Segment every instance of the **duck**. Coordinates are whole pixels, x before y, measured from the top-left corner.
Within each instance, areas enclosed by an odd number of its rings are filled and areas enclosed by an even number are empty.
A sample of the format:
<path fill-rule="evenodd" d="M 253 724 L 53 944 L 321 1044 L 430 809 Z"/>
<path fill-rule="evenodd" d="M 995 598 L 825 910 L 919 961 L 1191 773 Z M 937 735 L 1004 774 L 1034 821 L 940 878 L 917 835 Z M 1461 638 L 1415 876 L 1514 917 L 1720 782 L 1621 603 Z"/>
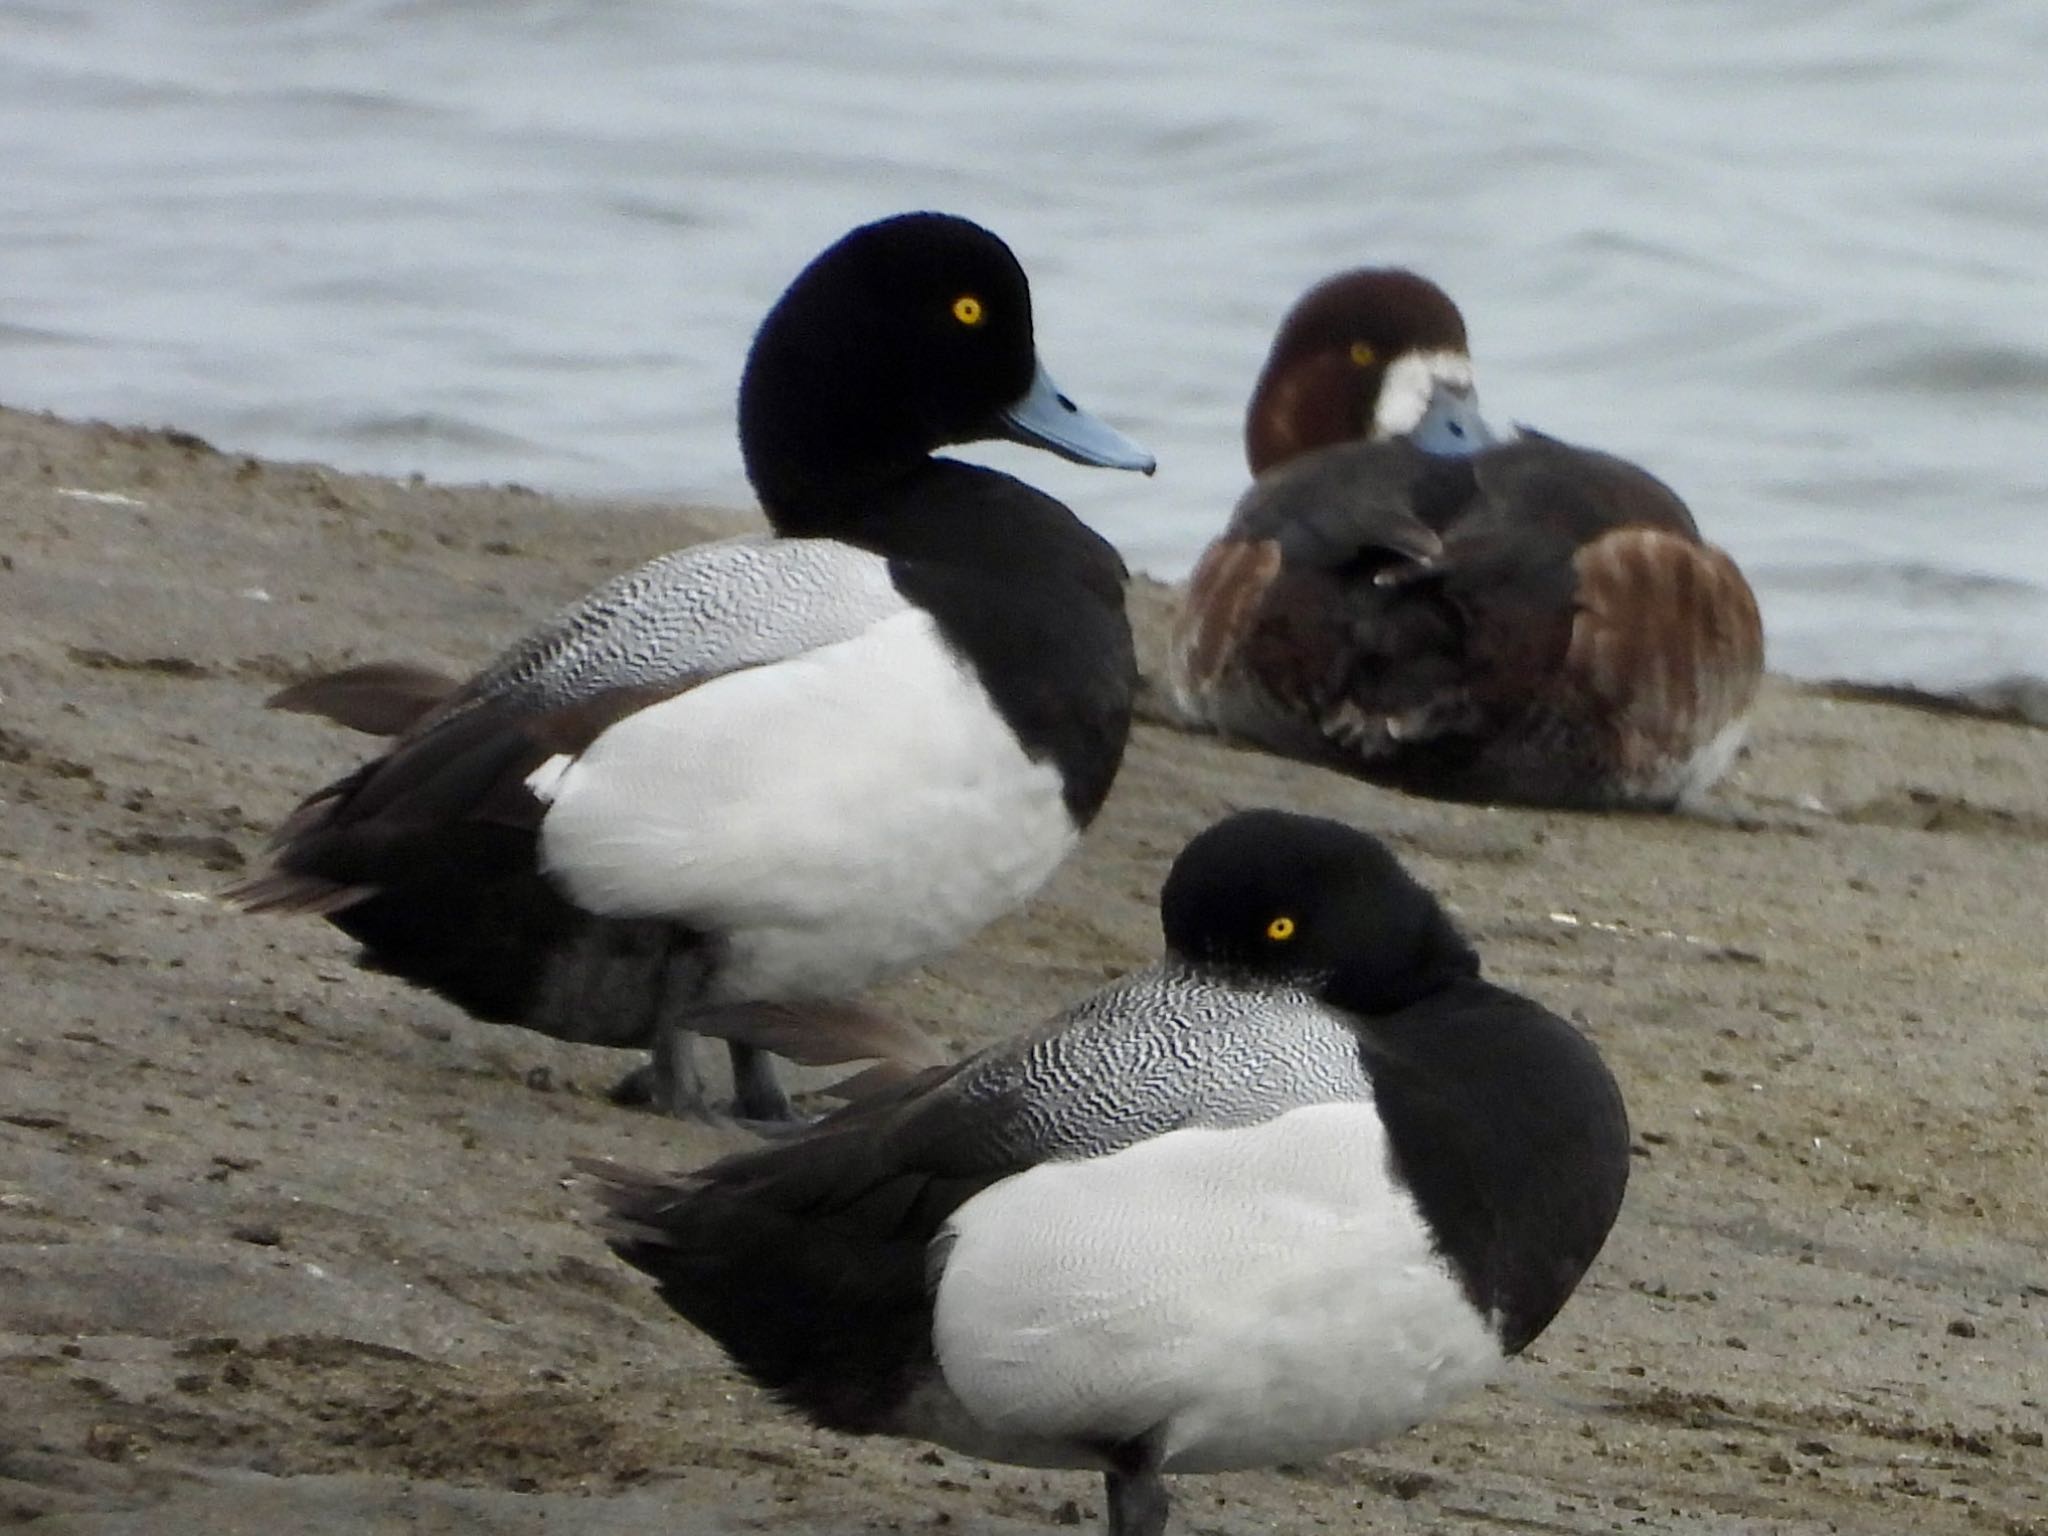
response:
<path fill-rule="evenodd" d="M 1161 888 L 1164 959 L 949 1067 L 931 1067 L 780 1140 L 678 1175 L 583 1162 L 610 1248 L 774 1398 L 827 1430 L 918 1439 L 990 1461 L 1101 1473 L 1111 1536 L 1160 1536 L 1169 1518 L 1165 1475 L 1296 1463 L 1401 1434 L 1492 1377 L 1550 1323 L 1591 1265 L 1621 1209 L 1631 1154 L 1621 1089 L 1591 1042 L 1563 1018 L 1483 977 L 1478 957 L 1436 898 L 1371 834 L 1331 820 L 1264 808 L 1230 815 L 1186 844 Z"/>
<path fill-rule="evenodd" d="M 1009 438 L 1077 462 L 1152 473 L 1153 457 L 1061 392 L 1036 354 L 1030 284 L 1013 251 L 991 231 L 955 215 L 918 211 L 856 227 L 803 268 L 761 323 L 743 369 L 738 411 L 741 454 L 770 529 L 663 554 L 572 603 L 464 682 L 405 664 L 378 664 L 296 684 L 275 702 L 388 736 L 386 750 L 306 798 L 280 826 L 258 871 L 227 894 L 248 911 L 318 914 L 359 942 L 364 963 L 435 992 L 477 1017 L 572 1041 L 650 1050 L 654 1107 L 679 1115 L 709 1113 L 691 1036 L 712 1033 L 731 1046 L 736 1116 L 771 1123 L 793 1113 L 750 1012 L 781 1028 L 813 1002 L 830 1022 L 835 1001 L 945 952 L 1031 895 L 1064 859 L 1109 794 L 1128 736 L 1136 673 L 1121 557 L 1063 503 L 1012 476 L 935 453 L 946 445 Z"/>
<path fill-rule="evenodd" d="M 1191 573 L 1169 639 L 1166 684 L 1179 720 L 1254 746 L 1435 798 L 1582 809 L 1695 809 L 1739 755 L 1764 668 L 1764 634 L 1754 592 L 1728 553 L 1703 540 L 1691 512 L 1671 488 L 1632 462 L 1531 431 L 1495 432 L 1480 409 L 1463 315 L 1438 285 L 1403 268 L 1366 268 L 1338 274 L 1312 288 L 1283 319 L 1248 405 L 1244 441 L 1253 482 Z"/>

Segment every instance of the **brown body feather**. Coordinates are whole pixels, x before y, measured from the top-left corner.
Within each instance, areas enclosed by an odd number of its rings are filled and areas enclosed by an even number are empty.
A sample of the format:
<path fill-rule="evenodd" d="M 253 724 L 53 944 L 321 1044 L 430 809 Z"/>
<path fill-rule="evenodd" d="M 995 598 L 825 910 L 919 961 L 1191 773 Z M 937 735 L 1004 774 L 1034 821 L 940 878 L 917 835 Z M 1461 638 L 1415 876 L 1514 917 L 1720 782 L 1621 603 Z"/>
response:
<path fill-rule="evenodd" d="M 1535 804 L 1664 807 L 1694 798 L 1724 768 L 1761 680 L 1764 638 L 1753 594 L 1726 553 L 1700 542 L 1688 511 L 1660 482 L 1625 462 L 1536 436 L 1469 459 L 1438 459 L 1399 442 L 1327 448 L 1261 479 L 1197 566 L 1170 643 L 1169 676 L 1182 714 L 1240 739 L 1426 794 Z"/>
<path fill-rule="evenodd" d="M 1689 759 L 1741 722 L 1754 702 L 1763 666 L 1764 642 L 1760 614 L 1747 582 L 1724 551 L 1659 530 L 1630 527 L 1608 533 L 1580 549 L 1574 559 L 1578 602 L 1564 669 L 1592 702 L 1592 713 L 1610 722 L 1617 777 L 1626 784 L 1651 788 L 1669 764 Z"/>
<path fill-rule="evenodd" d="M 1342 274 L 1313 289 L 1284 322 L 1247 411 L 1247 455 L 1257 479 L 1195 568 L 1168 649 L 1168 685 L 1182 719 L 1266 748 L 1430 795 L 1531 804 L 1663 808 L 1695 800 L 1731 763 L 1763 672 L 1763 632 L 1754 595 L 1728 555 L 1701 540 L 1691 514 L 1672 489 L 1629 462 L 1532 433 L 1466 454 L 1383 435 L 1381 393 L 1401 389 L 1405 422 L 1424 409 L 1418 389 L 1447 390 L 1477 421 L 1462 321 L 1442 291 L 1411 273 L 1381 269 Z"/>

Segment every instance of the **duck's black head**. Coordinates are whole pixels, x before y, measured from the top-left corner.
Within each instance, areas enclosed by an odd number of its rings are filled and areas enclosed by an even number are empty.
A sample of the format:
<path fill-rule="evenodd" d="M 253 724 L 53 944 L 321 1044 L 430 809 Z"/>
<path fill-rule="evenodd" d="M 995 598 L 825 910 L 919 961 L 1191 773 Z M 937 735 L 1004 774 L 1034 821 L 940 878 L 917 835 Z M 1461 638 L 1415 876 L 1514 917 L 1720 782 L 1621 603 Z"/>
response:
<path fill-rule="evenodd" d="M 1185 962 L 1304 985 L 1338 1007 L 1375 1015 L 1406 1006 L 1458 979 L 1478 974 L 1478 959 L 1433 895 L 1408 875 L 1389 850 L 1368 834 L 1334 821 L 1270 809 L 1235 814 L 1193 838 L 1175 862 L 1162 890 L 1161 911 L 1168 951 Z"/>
<path fill-rule="evenodd" d="M 1151 458 L 1058 394 L 1040 367 L 1035 352 L 1030 288 L 1021 266 L 1003 240 L 967 220 L 937 213 L 910 213 L 857 228 L 826 250 L 801 272 L 759 328 L 743 375 L 739 406 L 741 444 L 749 475 L 771 520 L 784 533 L 829 531 L 842 509 L 915 466 L 939 446 L 1001 436 L 1029 442 L 1082 462 L 1150 470 Z"/>

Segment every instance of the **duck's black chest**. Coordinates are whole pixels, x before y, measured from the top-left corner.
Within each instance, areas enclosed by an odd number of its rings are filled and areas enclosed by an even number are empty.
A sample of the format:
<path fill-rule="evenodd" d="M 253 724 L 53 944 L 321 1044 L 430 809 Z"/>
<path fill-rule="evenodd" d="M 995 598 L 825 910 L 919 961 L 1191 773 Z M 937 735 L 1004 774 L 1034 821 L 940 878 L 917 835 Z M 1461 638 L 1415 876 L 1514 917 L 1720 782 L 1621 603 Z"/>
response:
<path fill-rule="evenodd" d="M 901 492 L 867 544 L 890 559 L 892 578 L 905 597 L 931 614 L 946 642 L 975 673 L 987 698 L 1033 759 L 1053 764 L 1062 775 L 1064 800 L 1077 825 L 1089 823 L 1110 791 L 1127 739 L 1137 681 L 1135 649 L 1124 601 L 1125 569 L 1115 550 L 1054 499 L 993 471 L 938 460 Z"/>

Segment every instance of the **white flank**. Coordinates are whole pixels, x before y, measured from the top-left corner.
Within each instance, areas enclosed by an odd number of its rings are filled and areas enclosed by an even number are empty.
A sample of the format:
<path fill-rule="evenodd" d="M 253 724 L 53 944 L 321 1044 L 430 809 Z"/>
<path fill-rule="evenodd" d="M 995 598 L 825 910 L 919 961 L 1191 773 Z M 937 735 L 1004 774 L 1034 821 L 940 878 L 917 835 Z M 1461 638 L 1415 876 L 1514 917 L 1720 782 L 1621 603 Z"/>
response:
<path fill-rule="evenodd" d="M 843 994 L 944 951 L 1037 890 L 1077 840 L 1054 766 L 1030 760 L 988 700 L 970 666 L 951 652 L 927 612 L 906 608 L 846 640 L 766 666 L 730 673 L 639 711 L 610 727 L 558 776 L 542 831 L 543 863 L 587 909 L 610 915 L 671 917 L 721 934 L 719 984 L 706 1001 Z"/>
<path fill-rule="evenodd" d="M 934 1344 L 964 1449 L 1011 1449 L 1040 1464 L 1096 1465 L 1088 1447 L 1158 1433 L 1168 1470 L 1213 1471 L 1313 1458 L 1403 1432 L 1494 1374 L 1504 1357 L 1436 1249 L 1411 1197 L 1391 1179 L 1385 1131 L 1372 1104 L 1344 1103 L 1301 1108 L 1252 1128 L 1179 1130 L 1097 1160 L 1039 1165 L 967 1201 L 948 1225 L 955 1240 L 935 1290 Z"/>

